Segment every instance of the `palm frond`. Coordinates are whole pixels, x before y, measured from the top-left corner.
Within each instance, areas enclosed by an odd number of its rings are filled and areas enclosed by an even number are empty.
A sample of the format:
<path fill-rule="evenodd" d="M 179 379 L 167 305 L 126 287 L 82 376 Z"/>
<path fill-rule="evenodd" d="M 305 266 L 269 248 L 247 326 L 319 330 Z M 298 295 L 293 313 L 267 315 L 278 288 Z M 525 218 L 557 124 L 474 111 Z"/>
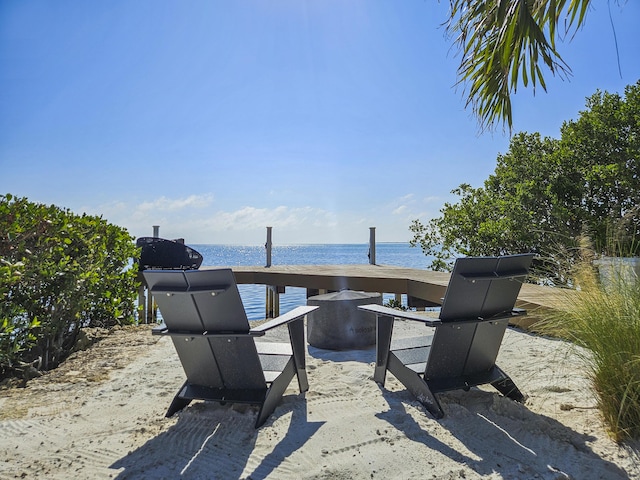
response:
<path fill-rule="evenodd" d="M 453 36 L 461 56 L 458 72 L 458 84 L 464 85 L 467 107 L 471 107 L 479 122 L 482 129 L 491 128 L 499 122 L 511 129 L 512 125 L 511 96 L 521 83 L 526 87 L 531 86 L 534 91 L 539 86 L 546 91 L 546 84 L 541 62 L 551 74 L 567 78 L 572 72 L 556 49 L 556 40 L 559 35 L 558 25 L 565 18 L 563 35 L 579 28 L 584 24 L 590 0 L 450 0 L 450 16 L 446 26 L 448 33 Z"/>

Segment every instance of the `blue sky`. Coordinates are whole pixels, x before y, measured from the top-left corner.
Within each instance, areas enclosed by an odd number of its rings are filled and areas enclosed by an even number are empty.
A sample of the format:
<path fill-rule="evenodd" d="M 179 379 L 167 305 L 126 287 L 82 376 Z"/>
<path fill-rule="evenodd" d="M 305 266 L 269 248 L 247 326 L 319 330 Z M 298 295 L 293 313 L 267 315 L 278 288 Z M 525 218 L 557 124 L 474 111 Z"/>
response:
<path fill-rule="evenodd" d="M 509 136 L 501 131 L 480 134 L 477 122 L 464 107 L 463 90 L 454 88 L 458 58 L 440 23 L 446 19 L 447 3 L 434 0 L 279 0 L 215 1 L 114 0 L 109 2 L 0 0 L 0 192 L 93 214 L 127 228 L 135 236 L 150 235 L 155 224 L 164 238 L 185 237 L 188 243 L 263 244 L 267 226 L 273 226 L 273 243 L 367 243 L 371 225 L 376 227 L 377 241 L 409 241 L 411 220 L 436 217 L 444 202 L 456 199 L 449 192 L 463 182 L 478 186 L 494 171 L 497 155 L 508 150 Z M 559 48 L 574 74 L 568 82 L 547 76 L 548 92 L 520 89 L 514 100 L 514 131 L 540 132 L 557 138 L 563 121 L 575 118 L 596 89 L 619 92 L 640 78 L 639 2 L 610 6 L 618 41 L 622 78 L 618 71 L 616 51 L 606 0 L 594 0 L 585 28 Z"/>

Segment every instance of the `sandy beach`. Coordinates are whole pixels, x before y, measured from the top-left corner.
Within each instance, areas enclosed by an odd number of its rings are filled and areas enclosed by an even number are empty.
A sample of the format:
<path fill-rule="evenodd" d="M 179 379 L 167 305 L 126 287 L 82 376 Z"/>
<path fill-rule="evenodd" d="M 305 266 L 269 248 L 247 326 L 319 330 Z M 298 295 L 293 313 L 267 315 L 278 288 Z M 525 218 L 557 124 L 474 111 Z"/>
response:
<path fill-rule="evenodd" d="M 174 479 L 302 479 L 640 479 L 639 445 L 620 447 L 607 438 L 581 364 L 565 343 L 509 328 L 497 361 L 529 398 L 522 406 L 486 388 L 440 394 L 446 417 L 440 420 L 433 419 L 394 377 L 389 376 L 384 390 L 372 381 L 374 349 L 333 351 L 309 347 L 307 356 L 310 390 L 302 396 L 294 381 L 274 413 L 260 429 L 254 430 L 255 407 L 196 402 L 169 420 L 163 414 L 185 377 L 170 339 L 153 337 L 148 326 L 116 329 L 87 350 L 77 352 L 59 368 L 29 382 L 26 388 L 4 387 L 0 392 L 0 478 L 93 479 L 111 478 Z M 397 331 L 413 335 L 414 326 L 397 321 Z"/>

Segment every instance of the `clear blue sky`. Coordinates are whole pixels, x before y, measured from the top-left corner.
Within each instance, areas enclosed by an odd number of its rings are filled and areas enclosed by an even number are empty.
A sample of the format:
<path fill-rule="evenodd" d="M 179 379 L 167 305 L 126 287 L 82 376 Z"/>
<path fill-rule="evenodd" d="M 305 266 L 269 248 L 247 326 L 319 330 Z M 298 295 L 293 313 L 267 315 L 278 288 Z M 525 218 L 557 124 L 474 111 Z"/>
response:
<path fill-rule="evenodd" d="M 434 0 L 281 0 L 241 1 L 191 0 L 37 1 L 0 0 L 0 192 L 101 216 L 139 236 L 150 235 L 156 223 L 163 238 L 185 237 L 188 243 L 262 244 L 267 226 L 272 226 L 274 243 L 367 243 L 371 226 L 376 226 L 377 241 L 408 241 L 410 220 L 435 218 L 444 202 L 455 198 L 449 192 L 463 182 L 478 186 L 494 171 L 497 155 L 507 151 L 510 137 L 502 131 L 480 134 L 476 120 L 464 107 L 463 90 L 454 88 L 458 60 L 440 25 L 446 19 L 447 3 Z M 569 82 L 547 76 L 548 93 L 520 89 L 514 103 L 514 131 L 540 132 L 557 138 L 563 121 L 575 118 L 595 89 L 619 92 L 640 78 L 640 2 L 631 0 L 620 8 L 612 1 L 611 10 L 619 44 L 620 75 L 606 0 L 594 0 L 585 28 L 559 48 L 574 72 Z"/>

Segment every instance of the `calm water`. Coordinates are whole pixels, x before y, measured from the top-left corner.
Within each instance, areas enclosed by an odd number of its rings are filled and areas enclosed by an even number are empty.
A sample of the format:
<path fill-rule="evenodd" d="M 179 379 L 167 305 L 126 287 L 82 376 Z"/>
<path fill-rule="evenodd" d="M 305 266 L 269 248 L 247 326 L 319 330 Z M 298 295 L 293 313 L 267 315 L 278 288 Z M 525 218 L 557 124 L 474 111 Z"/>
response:
<path fill-rule="evenodd" d="M 306 245 L 272 246 L 272 265 L 369 264 L 368 252 L 369 248 L 368 244 L 323 244 L 319 245 Z M 195 245 L 189 245 L 203 255 L 203 266 L 266 266 L 266 251 L 264 246 Z M 376 263 L 380 265 L 388 265 L 415 268 L 425 268 L 428 263 L 428 259 L 419 248 L 411 248 L 408 243 L 378 243 L 376 247 Z M 249 320 L 256 320 L 264 318 L 265 308 L 265 285 L 238 285 Z M 285 293 L 280 295 L 280 312 L 284 313 L 297 306 L 306 304 L 306 289 L 288 286 Z M 391 299 L 393 295 L 386 295 L 384 301 Z M 407 300 L 403 297 L 403 303 Z"/>

